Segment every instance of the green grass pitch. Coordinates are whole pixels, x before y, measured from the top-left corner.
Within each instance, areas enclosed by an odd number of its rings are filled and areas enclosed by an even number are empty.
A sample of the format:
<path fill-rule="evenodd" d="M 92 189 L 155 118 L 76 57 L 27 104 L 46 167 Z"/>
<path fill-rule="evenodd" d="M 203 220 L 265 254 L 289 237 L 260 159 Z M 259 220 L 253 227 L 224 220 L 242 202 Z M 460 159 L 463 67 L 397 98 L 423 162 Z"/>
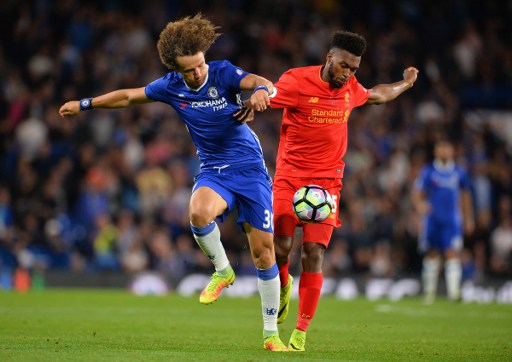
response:
<path fill-rule="evenodd" d="M 318 311 L 308 333 L 307 349 L 305 353 L 271 353 L 262 349 L 262 326 L 259 297 L 231 298 L 225 296 L 210 306 L 200 305 L 197 297 L 187 298 L 174 294 L 163 297 L 138 297 L 121 290 L 76 290 L 50 289 L 45 291 L 22 294 L 14 292 L 0 292 L 0 361 L 277 361 L 315 360 L 320 361 L 512 361 L 512 305 L 486 304 L 453 304 L 441 299 L 429 306 L 423 305 L 420 299 L 407 299 L 397 302 L 365 300 L 342 301 L 329 297 L 321 299 Z M 281 337 L 286 343 L 294 326 L 298 300 L 293 300 L 289 318 L 280 328 Z"/>

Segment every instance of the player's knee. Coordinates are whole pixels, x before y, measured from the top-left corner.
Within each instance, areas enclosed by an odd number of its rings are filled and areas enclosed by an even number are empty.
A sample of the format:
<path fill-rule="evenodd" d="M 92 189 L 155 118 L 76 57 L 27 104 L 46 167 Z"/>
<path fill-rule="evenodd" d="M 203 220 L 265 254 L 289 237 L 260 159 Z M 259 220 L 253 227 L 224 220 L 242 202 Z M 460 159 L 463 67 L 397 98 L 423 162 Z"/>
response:
<path fill-rule="evenodd" d="M 314 243 L 306 243 L 303 245 L 302 260 L 303 265 L 307 265 L 314 268 L 322 267 L 324 253 L 326 248 L 322 245 Z"/>
<path fill-rule="evenodd" d="M 195 226 L 200 227 L 207 225 L 213 221 L 214 220 L 214 216 L 212 216 L 208 209 L 204 208 L 198 209 L 200 208 L 196 209 L 191 209 L 189 213 L 190 222 Z"/>
<path fill-rule="evenodd" d="M 267 269 L 273 266 L 275 262 L 275 257 L 271 248 L 263 247 L 257 249 L 252 251 L 255 266 L 260 269 Z"/>
<path fill-rule="evenodd" d="M 285 263 L 287 260 L 292 247 L 292 239 L 291 237 L 279 236 L 275 236 L 274 239 L 274 245 L 275 249 L 276 259 L 280 260 L 284 260 Z"/>
<path fill-rule="evenodd" d="M 317 267 L 322 265 L 323 261 L 323 252 L 322 254 L 318 253 L 308 253 L 310 254 L 303 253 L 302 256 L 302 260 L 303 264 L 307 264 L 313 267 Z"/>
<path fill-rule="evenodd" d="M 445 252 L 445 258 L 448 259 L 457 259 L 459 258 L 459 254 L 458 251 L 451 249 L 450 249 Z"/>

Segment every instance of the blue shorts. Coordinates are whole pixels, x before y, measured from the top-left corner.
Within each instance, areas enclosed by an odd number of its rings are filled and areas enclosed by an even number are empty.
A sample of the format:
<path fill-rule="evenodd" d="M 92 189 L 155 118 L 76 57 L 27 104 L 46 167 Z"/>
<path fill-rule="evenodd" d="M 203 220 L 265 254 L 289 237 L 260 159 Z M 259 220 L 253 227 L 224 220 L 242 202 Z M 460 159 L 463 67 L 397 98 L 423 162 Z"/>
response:
<path fill-rule="evenodd" d="M 443 253 L 449 250 L 461 251 L 462 247 L 462 228 L 460 223 L 454 222 L 441 222 L 431 218 L 426 218 L 423 227 L 422 234 L 420 237 L 420 241 L 419 248 L 421 252 L 426 252 L 430 250 L 436 250 Z"/>
<path fill-rule="evenodd" d="M 273 233 L 272 185 L 272 181 L 266 170 L 261 166 L 249 168 L 240 168 L 232 170 L 228 167 L 218 171 L 209 170 L 200 172 L 196 177 L 194 186 L 192 192 L 201 187 L 209 187 L 220 195 L 227 202 L 228 207 L 223 214 L 217 217 L 218 222 L 223 222 L 236 205 L 238 212 L 238 217 L 237 222 L 240 228 L 244 231 L 242 223 L 247 222 L 253 227 L 260 230 Z"/>

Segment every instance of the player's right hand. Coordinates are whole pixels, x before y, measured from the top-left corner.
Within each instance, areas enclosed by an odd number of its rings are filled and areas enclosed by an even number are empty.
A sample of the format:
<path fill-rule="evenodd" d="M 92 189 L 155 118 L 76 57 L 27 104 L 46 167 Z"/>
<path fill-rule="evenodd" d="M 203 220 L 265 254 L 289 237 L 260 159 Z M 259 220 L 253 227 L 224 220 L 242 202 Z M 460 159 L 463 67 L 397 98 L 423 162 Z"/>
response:
<path fill-rule="evenodd" d="M 61 106 L 59 110 L 59 115 L 62 116 L 60 117 L 77 115 L 80 111 L 79 101 L 70 101 Z"/>
<path fill-rule="evenodd" d="M 239 110 L 233 114 L 233 118 L 234 116 L 239 122 L 244 123 L 249 122 L 254 120 L 254 111 L 245 104 L 249 101 L 244 101 L 244 106 Z"/>
<path fill-rule="evenodd" d="M 431 210 L 431 206 L 428 202 L 424 201 L 417 203 L 416 208 L 417 212 L 421 215 L 425 215 L 429 214 Z"/>

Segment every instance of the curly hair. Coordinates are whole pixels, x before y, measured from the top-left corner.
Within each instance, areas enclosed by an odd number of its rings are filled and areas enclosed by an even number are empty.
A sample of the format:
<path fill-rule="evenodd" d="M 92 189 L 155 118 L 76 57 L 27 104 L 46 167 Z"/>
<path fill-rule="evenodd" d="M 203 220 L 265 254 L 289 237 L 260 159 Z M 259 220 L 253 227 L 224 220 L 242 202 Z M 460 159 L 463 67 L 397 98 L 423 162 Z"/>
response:
<path fill-rule="evenodd" d="M 357 56 L 361 56 L 365 52 L 366 48 L 366 42 L 365 38 L 358 34 L 346 31 L 337 31 L 333 35 L 331 43 L 331 49 L 336 48 L 345 50 Z"/>
<path fill-rule="evenodd" d="M 171 70 L 176 69 L 178 65 L 175 59 L 179 56 L 187 56 L 194 55 L 200 52 L 206 53 L 206 52 L 214 42 L 221 34 L 216 31 L 220 28 L 201 16 L 201 12 L 193 17 L 186 17 L 173 22 L 169 22 L 161 33 L 158 41 L 157 46 L 161 62 Z"/>

